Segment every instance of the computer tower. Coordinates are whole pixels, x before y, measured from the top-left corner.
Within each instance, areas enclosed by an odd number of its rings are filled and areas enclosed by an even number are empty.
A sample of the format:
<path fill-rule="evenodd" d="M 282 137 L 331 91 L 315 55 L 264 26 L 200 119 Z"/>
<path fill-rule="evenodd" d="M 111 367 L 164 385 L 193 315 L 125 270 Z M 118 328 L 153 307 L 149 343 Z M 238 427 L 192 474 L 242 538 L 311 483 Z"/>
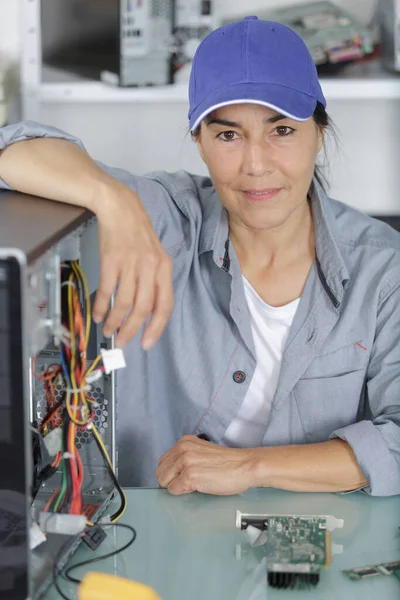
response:
<path fill-rule="evenodd" d="M 196 50 L 201 41 L 218 26 L 215 4 L 215 0 L 175 0 L 174 37 L 176 48 L 176 61 L 178 66 L 182 66 L 190 62 L 193 58 Z"/>
<path fill-rule="evenodd" d="M 52 528 L 48 526 L 46 538 L 38 545 L 38 526 L 46 504 L 61 486 L 64 467 L 62 461 L 56 466 L 45 437 L 44 420 L 49 411 L 48 380 L 45 375 L 58 367 L 62 358 L 60 351 L 61 341 L 66 334 L 62 322 L 65 294 L 69 287 L 64 275 L 75 265 L 86 275 L 87 288 L 86 303 L 90 307 L 99 279 L 99 262 L 97 248 L 97 223 L 94 215 L 85 209 L 12 192 L 0 192 L 0 598 L 7 600 L 38 600 L 52 582 L 54 562 L 62 566 L 80 544 L 82 537 L 76 533 L 67 535 L 55 509 L 50 517 L 54 519 Z M 77 431 L 76 442 L 82 464 L 82 517 L 96 523 L 116 495 L 116 489 L 103 457 L 88 429 Z M 117 461 L 115 442 L 115 372 L 101 375 L 91 386 L 92 417 L 116 471 Z M 100 350 L 112 349 L 113 339 L 104 339 L 100 327 L 93 324 L 86 352 L 87 364 L 91 365 Z M 52 417 L 51 430 L 55 430 L 61 417 L 66 390 L 62 377 L 52 378 L 52 409 L 61 407 L 61 412 Z"/>
<path fill-rule="evenodd" d="M 43 65 L 75 73 L 89 79 L 99 79 L 114 85 L 123 87 L 132 86 L 165 85 L 172 82 L 173 74 L 173 45 L 172 41 L 174 10 L 174 0 L 40 0 L 40 37 L 42 61 Z"/>
<path fill-rule="evenodd" d="M 382 55 L 381 60 L 385 67 L 392 71 L 400 72 L 400 30 L 399 26 L 400 20 L 400 0 L 379 0 L 377 7 L 377 18 L 380 30 L 381 53 Z"/>

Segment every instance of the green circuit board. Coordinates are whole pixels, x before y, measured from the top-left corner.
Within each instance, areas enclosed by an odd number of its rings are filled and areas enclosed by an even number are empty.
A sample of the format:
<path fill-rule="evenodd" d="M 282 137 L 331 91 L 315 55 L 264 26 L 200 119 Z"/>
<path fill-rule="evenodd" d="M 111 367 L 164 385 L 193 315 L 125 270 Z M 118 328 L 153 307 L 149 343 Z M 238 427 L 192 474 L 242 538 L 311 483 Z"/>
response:
<path fill-rule="evenodd" d="M 326 528 L 326 518 L 314 516 L 303 517 L 269 516 L 268 521 L 266 549 L 268 580 L 272 587 L 307 587 L 318 583 L 321 569 L 330 564 L 330 535 Z"/>
<path fill-rule="evenodd" d="M 353 581 L 358 581 L 369 578 L 383 575 L 386 576 L 394 575 L 400 579 L 400 560 L 396 561 L 388 562 L 373 565 L 369 565 L 362 567 L 354 568 L 343 571 L 346 576 Z"/>
<path fill-rule="evenodd" d="M 318 573 L 327 562 L 326 519 L 318 517 L 295 517 L 273 516 L 268 518 L 267 543 L 267 557 L 268 571 L 284 571 L 307 573 Z"/>
<path fill-rule="evenodd" d="M 295 588 L 302 589 L 317 585 L 323 568 L 330 566 L 332 554 L 331 533 L 334 529 L 343 527 L 344 521 L 331 515 L 295 515 L 243 513 L 236 510 L 236 528 L 247 531 L 252 545 L 260 545 L 265 549 L 266 565 L 269 586 L 276 588 Z"/>

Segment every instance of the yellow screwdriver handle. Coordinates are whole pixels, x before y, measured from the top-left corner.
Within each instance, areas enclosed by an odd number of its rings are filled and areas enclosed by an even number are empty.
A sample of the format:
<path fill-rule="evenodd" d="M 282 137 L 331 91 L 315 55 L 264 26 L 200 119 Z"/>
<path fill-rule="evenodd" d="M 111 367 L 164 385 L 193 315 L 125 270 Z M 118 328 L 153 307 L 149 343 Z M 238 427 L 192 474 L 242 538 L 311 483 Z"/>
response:
<path fill-rule="evenodd" d="M 118 576 L 97 572 L 90 572 L 84 578 L 78 589 L 78 600 L 161 600 L 152 588 L 139 582 L 135 582 Z"/>

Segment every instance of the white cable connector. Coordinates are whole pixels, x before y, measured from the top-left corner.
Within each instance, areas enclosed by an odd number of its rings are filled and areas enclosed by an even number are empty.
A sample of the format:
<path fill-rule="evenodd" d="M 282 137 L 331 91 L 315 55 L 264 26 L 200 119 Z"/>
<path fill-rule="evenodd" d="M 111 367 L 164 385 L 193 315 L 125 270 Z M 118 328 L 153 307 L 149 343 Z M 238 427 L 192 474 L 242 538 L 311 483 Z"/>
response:
<path fill-rule="evenodd" d="M 89 384 L 91 384 L 98 380 L 102 377 L 103 373 L 100 369 L 96 369 L 85 378 L 86 382 Z"/>
<path fill-rule="evenodd" d="M 111 525 L 111 519 L 110 515 L 107 515 L 103 517 L 97 522 L 101 525 Z"/>
<path fill-rule="evenodd" d="M 86 528 L 86 519 L 85 515 L 62 514 L 56 513 L 49 513 L 41 512 L 39 520 L 40 529 L 46 533 L 54 533 L 68 535 L 75 535 L 81 533 Z"/>
<path fill-rule="evenodd" d="M 107 350 L 105 349 L 101 349 L 101 352 L 105 373 L 108 374 L 115 370 L 127 367 L 124 355 L 122 349 L 116 348 Z"/>
<path fill-rule="evenodd" d="M 43 441 L 48 452 L 50 456 L 55 456 L 62 448 L 62 431 L 61 427 L 57 427 L 44 437 Z"/>
<path fill-rule="evenodd" d="M 33 550 L 40 545 L 45 542 L 46 542 L 47 539 L 43 532 L 35 521 L 33 521 L 30 528 L 29 535 L 30 546 L 30 550 Z"/>

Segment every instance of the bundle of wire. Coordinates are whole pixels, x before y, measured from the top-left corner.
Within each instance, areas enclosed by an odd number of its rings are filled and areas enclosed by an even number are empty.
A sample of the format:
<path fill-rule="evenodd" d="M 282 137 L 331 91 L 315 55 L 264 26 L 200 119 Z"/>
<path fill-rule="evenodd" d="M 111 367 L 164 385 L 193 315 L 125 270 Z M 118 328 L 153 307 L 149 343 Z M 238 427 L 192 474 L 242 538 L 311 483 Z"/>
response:
<path fill-rule="evenodd" d="M 83 510 L 82 488 L 84 477 L 84 470 L 76 442 L 77 431 L 84 430 L 90 431 L 104 460 L 111 478 L 120 495 L 121 505 L 115 514 L 111 516 L 111 522 L 117 521 L 126 509 L 126 498 L 114 473 L 111 460 L 94 422 L 93 399 L 90 394 L 89 375 L 96 369 L 105 370 L 100 366 L 101 354 L 88 366 L 87 362 L 87 350 L 89 341 L 91 322 L 91 310 L 89 290 L 84 273 L 77 262 L 63 263 L 61 272 L 62 290 L 62 324 L 68 332 L 69 343 L 60 342 L 60 362 L 49 365 L 43 375 L 37 374 L 34 367 L 35 376 L 43 381 L 48 411 L 39 429 L 44 437 L 57 427 L 62 427 L 61 448 L 48 470 L 54 472 L 61 466 L 62 479 L 60 487 L 56 490 L 45 507 L 44 512 L 63 513 L 81 515 Z M 61 401 L 56 401 L 55 390 L 61 386 L 64 391 Z"/>

